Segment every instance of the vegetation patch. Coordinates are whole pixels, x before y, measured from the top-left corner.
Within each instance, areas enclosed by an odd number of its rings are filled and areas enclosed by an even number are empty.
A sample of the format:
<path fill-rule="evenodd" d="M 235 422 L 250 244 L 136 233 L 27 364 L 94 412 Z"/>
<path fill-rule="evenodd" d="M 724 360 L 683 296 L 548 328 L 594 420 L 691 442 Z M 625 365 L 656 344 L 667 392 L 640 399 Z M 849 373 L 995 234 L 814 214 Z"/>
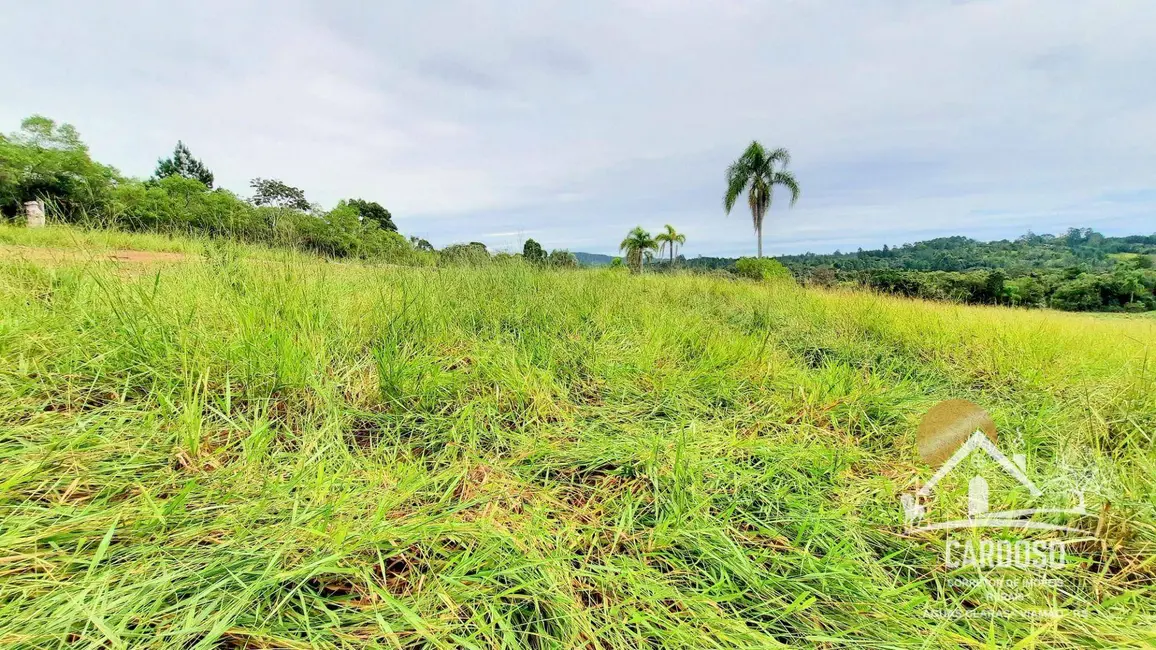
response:
<path fill-rule="evenodd" d="M 10 647 L 592 647 L 977 646 L 1120 647 L 1155 643 L 1153 471 L 1154 381 L 1150 366 L 1156 321 L 962 306 L 695 275 L 633 274 L 516 261 L 431 268 L 342 264 L 248 247 L 206 248 L 202 263 L 160 266 L 132 275 L 80 260 L 0 263 L 0 463 L 0 644 Z M 1029 617 L 936 619 L 925 615 L 930 606 L 983 609 L 983 599 L 954 580 L 976 574 L 942 567 L 943 539 L 904 532 L 898 494 L 930 475 L 913 451 L 917 419 L 932 403 L 955 396 L 981 403 L 1000 421 L 1001 435 L 1028 451 L 1041 483 L 1096 467 L 1091 524 L 1107 541 L 1072 546 L 1078 561 L 1056 573 L 1057 589 L 1008 605 L 1016 613 L 1058 606 L 1081 613 L 1040 622 Z M 192 252 L 205 243 L 177 238 L 173 246 Z"/>

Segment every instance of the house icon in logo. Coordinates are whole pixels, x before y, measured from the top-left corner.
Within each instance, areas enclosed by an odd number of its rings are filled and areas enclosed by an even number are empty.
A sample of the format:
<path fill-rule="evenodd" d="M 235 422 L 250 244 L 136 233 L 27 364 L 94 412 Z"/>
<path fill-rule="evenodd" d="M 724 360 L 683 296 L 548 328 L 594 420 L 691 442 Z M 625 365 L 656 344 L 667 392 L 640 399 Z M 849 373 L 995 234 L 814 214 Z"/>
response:
<path fill-rule="evenodd" d="M 1042 492 L 1026 474 L 1026 457 L 1022 454 L 1016 454 L 1014 460 L 1008 459 L 982 431 L 976 430 L 967 440 L 935 473 L 928 482 L 917 491 L 918 496 L 929 497 L 935 486 L 958 465 L 976 450 L 982 450 L 997 464 L 1029 491 L 1033 497 L 1042 496 Z M 986 514 L 989 509 L 988 501 L 989 491 L 987 480 L 982 476 L 976 475 L 969 481 L 968 500 L 968 513 L 971 518 Z"/>
<path fill-rule="evenodd" d="M 930 465 L 938 467 L 932 477 L 912 494 L 902 494 L 901 499 L 906 527 L 910 532 L 956 528 L 995 527 L 1079 531 L 1068 527 L 1032 520 L 1033 515 L 1043 513 L 1085 515 L 1083 492 L 1078 490 L 1079 506 L 1074 509 L 1049 509 L 1037 508 L 992 512 L 989 504 L 990 490 L 988 480 L 978 473 L 968 480 L 967 519 L 924 524 L 927 513 L 925 502 L 931 498 L 937 485 L 973 453 L 981 452 L 1024 487 L 1033 499 L 1041 497 L 1044 493 L 1027 474 L 1026 457 L 1022 454 L 1015 454 L 1010 458 L 996 446 L 994 424 L 990 416 L 976 405 L 962 400 L 951 400 L 937 405 L 929 411 L 921 423 L 918 440 L 920 454 Z"/>

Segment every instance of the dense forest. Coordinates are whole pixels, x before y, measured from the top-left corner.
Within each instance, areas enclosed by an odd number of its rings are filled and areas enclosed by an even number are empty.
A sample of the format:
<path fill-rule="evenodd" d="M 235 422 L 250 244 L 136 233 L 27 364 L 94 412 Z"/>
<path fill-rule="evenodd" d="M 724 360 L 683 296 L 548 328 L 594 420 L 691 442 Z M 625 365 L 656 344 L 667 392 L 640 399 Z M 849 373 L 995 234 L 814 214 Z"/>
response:
<path fill-rule="evenodd" d="M 1156 273 L 1153 269 L 1156 252 L 1156 234 L 1109 238 L 1089 228 L 1072 228 L 1060 236 L 1028 233 L 1016 239 L 982 242 L 959 235 L 875 250 L 782 256 L 777 258 L 801 281 L 824 286 L 844 285 L 861 286 L 906 296 L 971 303 L 1053 308 L 1076 311 L 1143 311 L 1156 309 Z M 701 269 L 727 269 L 735 267 L 734 258 L 700 257 L 685 261 L 687 267 Z"/>
<path fill-rule="evenodd" d="M 1107 237 L 1089 228 L 1072 228 L 1062 235 L 1041 235 L 1030 232 L 1014 240 L 983 242 L 960 236 L 939 238 L 891 248 L 824 255 L 808 254 L 779 257 L 780 261 L 796 272 L 827 266 L 842 270 L 900 269 L 922 271 L 969 271 L 983 269 L 999 269 L 1012 276 L 1026 275 L 1034 271 L 1064 269 L 1083 266 L 1090 270 L 1110 270 L 1115 268 L 1121 254 L 1127 255 L 1156 253 L 1156 234 L 1147 236 Z"/>

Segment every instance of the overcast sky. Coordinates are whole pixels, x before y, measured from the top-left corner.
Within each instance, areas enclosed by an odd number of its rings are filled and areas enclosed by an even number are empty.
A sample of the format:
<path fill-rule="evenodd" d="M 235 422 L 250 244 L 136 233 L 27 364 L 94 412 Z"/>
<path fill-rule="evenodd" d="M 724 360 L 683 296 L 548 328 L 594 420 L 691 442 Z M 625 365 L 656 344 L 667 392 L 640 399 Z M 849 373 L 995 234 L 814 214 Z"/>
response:
<path fill-rule="evenodd" d="M 1110 234 L 1156 233 L 1156 1 L 977 0 L 970 2 L 874 0 L 749 2 L 664 0 L 301 2 L 69 2 L 0 0 L 5 27 L 0 79 L 0 131 L 13 131 L 26 115 L 38 113 L 76 125 L 97 159 L 144 178 L 180 138 L 213 170 L 220 185 L 247 196 L 250 177 L 275 177 L 304 189 L 311 200 L 329 206 L 348 196 L 376 200 L 391 210 L 402 233 L 424 236 L 437 245 L 478 239 L 495 248 L 515 248 L 528 236 L 549 247 L 611 254 L 628 229 L 672 224 L 688 235 L 687 256 L 753 254 L 754 232 L 742 202 L 728 218 L 721 207 L 724 169 L 752 139 L 788 148 L 804 194 L 794 209 L 780 196 L 768 216 L 764 243 L 770 253 L 864 249 L 956 233 L 988 239 L 1088 225 Z"/>

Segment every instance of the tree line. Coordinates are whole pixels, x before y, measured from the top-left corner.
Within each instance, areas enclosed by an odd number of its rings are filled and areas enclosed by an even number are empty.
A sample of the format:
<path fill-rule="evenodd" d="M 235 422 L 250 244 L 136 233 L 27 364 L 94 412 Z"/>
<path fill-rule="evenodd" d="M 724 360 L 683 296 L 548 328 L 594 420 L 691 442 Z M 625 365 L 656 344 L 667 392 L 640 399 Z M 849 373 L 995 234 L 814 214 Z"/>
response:
<path fill-rule="evenodd" d="M 85 226 L 227 238 L 268 245 L 299 248 L 334 257 L 379 258 L 402 264 L 481 264 L 523 257 L 532 264 L 557 268 L 577 268 L 577 258 L 565 249 L 546 252 L 535 240 L 528 240 L 522 254 L 492 253 L 480 242 L 450 245 L 439 251 L 423 238 L 401 236 L 389 210 L 376 201 L 359 198 L 344 199 L 329 211 L 309 200 L 303 190 L 278 179 L 256 177 L 250 181 L 251 197 L 243 197 L 215 185 L 214 173 L 179 140 L 170 156 L 158 159 L 153 176 L 143 180 L 124 176 L 113 167 L 94 161 L 75 127 L 40 116 L 26 118 L 17 132 L 0 136 L 0 220 L 20 219 L 24 202 L 41 200 L 54 221 Z"/>
<path fill-rule="evenodd" d="M 785 256 L 780 259 L 802 280 L 825 285 L 851 283 L 906 296 L 972 303 L 1051 308 L 1073 311 L 1145 311 L 1156 309 L 1156 272 L 1153 268 L 1156 251 L 1156 236 L 1107 237 L 1089 228 L 1072 228 L 1060 236 L 1030 233 L 1011 241 L 980 242 L 964 237 L 949 237 L 878 250 L 826 255 Z"/>
<path fill-rule="evenodd" d="M 782 256 L 778 258 L 800 282 L 816 285 L 862 287 L 903 296 L 977 304 L 1042 307 L 1073 311 L 1145 311 L 1156 309 L 1156 235 L 1108 237 L 1089 228 L 1072 228 L 1062 235 L 1028 233 L 1016 239 L 985 242 L 959 236 L 942 238 L 873 250 Z M 733 269 L 738 261 L 729 258 L 699 257 L 685 262 L 687 269 Z"/>
<path fill-rule="evenodd" d="M 344 199 L 328 211 L 307 199 L 303 190 L 276 179 L 255 178 L 249 183 L 254 195 L 246 199 L 217 186 L 212 171 L 180 141 L 170 156 L 158 160 L 153 176 L 143 180 L 124 176 L 113 167 L 94 161 L 75 128 L 38 115 L 25 119 L 17 132 L 0 136 L 0 212 L 6 219 L 18 219 L 25 201 L 43 200 L 51 218 L 57 222 L 131 230 L 224 237 L 271 245 L 290 245 L 336 257 L 405 257 L 417 249 L 398 233 L 390 212 L 377 202 L 356 198 Z"/>

